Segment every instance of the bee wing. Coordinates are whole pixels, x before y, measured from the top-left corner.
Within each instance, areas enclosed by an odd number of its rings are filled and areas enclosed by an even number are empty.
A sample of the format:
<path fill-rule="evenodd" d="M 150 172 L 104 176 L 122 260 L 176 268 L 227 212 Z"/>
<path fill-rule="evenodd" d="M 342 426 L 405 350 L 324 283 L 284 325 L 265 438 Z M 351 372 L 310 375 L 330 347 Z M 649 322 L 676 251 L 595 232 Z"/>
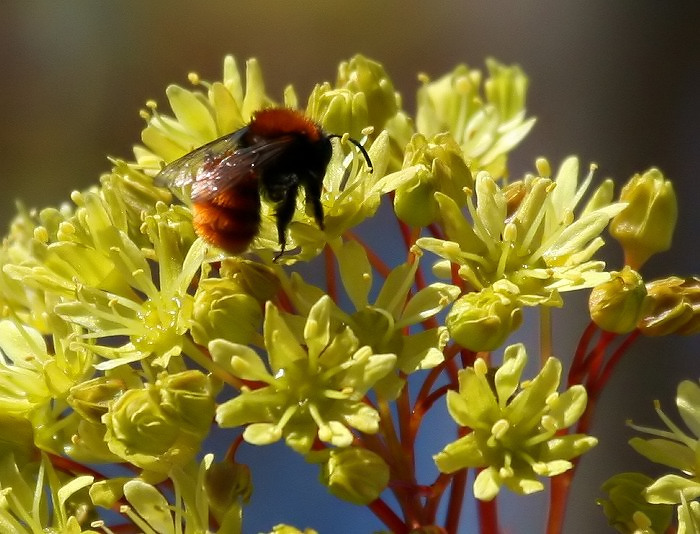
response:
<path fill-rule="evenodd" d="M 228 153 L 233 153 L 238 146 L 242 137 L 247 131 L 247 126 L 224 136 L 220 137 L 189 152 L 183 156 L 171 162 L 161 169 L 154 179 L 154 184 L 163 187 L 183 187 L 196 180 L 198 172 L 204 166 L 220 159 Z"/>
<path fill-rule="evenodd" d="M 172 187 L 181 187 L 192 184 L 191 196 L 192 202 L 204 202 L 212 199 L 224 191 L 234 187 L 240 180 L 250 176 L 269 161 L 275 158 L 287 147 L 291 137 L 283 136 L 272 139 L 265 139 L 246 147 L 238 147 L 241 139 L 249 129 L 245 127 L 202 146 L 165 166 L 156 177 L 154 183 L 158 185 L 166 185 Z"/>

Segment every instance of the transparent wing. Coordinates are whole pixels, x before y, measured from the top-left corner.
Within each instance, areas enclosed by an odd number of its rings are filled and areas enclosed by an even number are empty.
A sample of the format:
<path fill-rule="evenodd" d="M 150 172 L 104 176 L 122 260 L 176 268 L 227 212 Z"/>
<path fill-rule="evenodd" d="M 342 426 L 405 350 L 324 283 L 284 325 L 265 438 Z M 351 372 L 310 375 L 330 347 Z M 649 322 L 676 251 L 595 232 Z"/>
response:
<path fill-rule="evenodd" d="M 154 179 L 154 185 L 165 187 L 182 187 L 194 181 L 199 170 L 209 162 L 217 158 L 220 159 L 227 154 L 233 153 L 239 145 L 241 139 L 247 131 L 247 126 L 232 133 L 225 135 L 195 149 L 165 166 Z"/>
<path fill-rule="evenodd" d="M 192 184 L 191 198 L 194 203 L 210 200 L 222 192 L 233 187 L 241 180 L 257 172 L 269 162 L 281 154 L 291 139 L 290 135 L 271 139 L 263 139 L 247 147 L 239 147 L 241 139 L 249 130 L 245 127 L 202 146 L 165 166 L 155 178 L 154 183 L 159 186 L 180 187 Z"/>

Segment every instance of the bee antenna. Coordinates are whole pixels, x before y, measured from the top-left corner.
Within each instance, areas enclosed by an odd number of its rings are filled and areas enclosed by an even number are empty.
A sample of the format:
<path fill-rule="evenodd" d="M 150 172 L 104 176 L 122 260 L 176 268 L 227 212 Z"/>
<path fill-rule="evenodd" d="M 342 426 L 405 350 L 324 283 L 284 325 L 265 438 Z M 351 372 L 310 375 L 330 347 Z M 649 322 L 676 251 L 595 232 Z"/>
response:
<path fill-rule="evenodd" d="M 351 137 L 347 137 L 348 142 L 349 141 L 357 147 L 363 156 L 369 168 L 370 172 L 373 172 L 373 165 L 371 160 L 366 150 L 358 141 Z M 338 138 L 342 140 L 344 139 L 344 135 L 334 134 L 330 134 L 327 138 Z"/>

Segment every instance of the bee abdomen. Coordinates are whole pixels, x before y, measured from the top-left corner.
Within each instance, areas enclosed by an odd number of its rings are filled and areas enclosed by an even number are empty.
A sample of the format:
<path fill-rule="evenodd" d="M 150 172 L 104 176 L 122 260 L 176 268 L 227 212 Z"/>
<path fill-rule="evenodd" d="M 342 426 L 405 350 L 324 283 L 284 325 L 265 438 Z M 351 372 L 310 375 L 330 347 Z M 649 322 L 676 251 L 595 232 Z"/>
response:
<path fill-rule="evenodd" d="M 258 233 L 261 219 L 260 214 L 260 202 L 259 193 L 250 196 L 243 194 L 241 198 L 236 193 L 237 188 L 219 196 L 212 202 L 194 203 L 193 208 L 193 224 L 197 234 L 207 241 L 232 254 L 238 254 L 244 252 Z"/>
<path fill-rule="evenodd" d="M 260 196 L 259 182 L 255 174 L 251 174 L 244 180 L 243 180 L 234 187 L 221 191 L 208 201 L 210 203 L 220 207 L 245 211 L 259 210 L 260 204 L 259 198 Z"/>

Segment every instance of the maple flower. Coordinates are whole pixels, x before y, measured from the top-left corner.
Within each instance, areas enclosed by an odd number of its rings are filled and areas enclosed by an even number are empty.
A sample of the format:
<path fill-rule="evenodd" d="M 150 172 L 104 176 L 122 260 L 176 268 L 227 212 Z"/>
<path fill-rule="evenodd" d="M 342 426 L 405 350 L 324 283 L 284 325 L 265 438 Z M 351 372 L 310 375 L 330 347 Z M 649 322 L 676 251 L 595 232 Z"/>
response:
<path fill-rule="evenodd" d="M 291 327 L 298 322 L 298 317 L 285 318 L 270 301 L 265 308 L 264 337 L 270 371 L 261 358 L 251 347 L 222 340 L 211 341 L 209 348 L 215 361 L 240 378 L 263 382 L 265 386 L 255 389 L 244 388 L 238 396 L 222 403 L 217 407 L 216 420 L 221 427 L 247 426 L 243 434 L 245 441 L 260 445 L 272 443 L 284 437 L 287 444 L 298 452 L 307 454 L 316 438 L 339 447 L 349 446 L 353 440 L 352 428 L 367 433 L 374 433 L 378 431 L 379 413 L 363 401 L 364 394 L 381 378 L 393 369 L 396 361 L 396 354 L 375 354 L 369 346 L 360 346 L 356 336 L 348 326 L 334 328 L 331 322 L 331 299 L 324 295 L 310 310 L 300 338 Z"/>
<path fill-rule="evenodd" d="M 476 69 L 470 69 L 465 65 L 458 66 L 451 72 L 434 81 L 430 81 L 426 75 L 422 76 L 424 84 L 417 96 L 416 129 L 428 137 L 447 130 L 460 145 L 465 159 L 475 171 L 486 170 L 498 179 L 506 174 L 506 154 L 525 137 L 534 124 L 534 118 L 525 119 L 525 100 L 527 89 L 527 78 L 519 67 L 504 65 L 490 58 L 487 62 L 489 75 L 482 85 L 482 72 Z"/>
<path fill-rule="evenodd" d="M 411 263 L 401 263 L 390 271 L 372 299 L 374 277 L 365 249 L 355 241 L 350 240 L 342 243 L 332 242 L 332 248 L 338 263 L 342 285 L 352 304 L 354 311 L 346 311 L 336 304 L 332 304 L 331 313 L 336 320 L 349 326 L 363 345 L 371 346 L 375 352 L 397 354 L 397 368 L 406 375 L 421 369 L 433 368 L 444 360 L 442 351 L 448 340 L 447 330 L 443 325 L 408 333 L 407 329 L 412 328 L 440 313 L 459 295 L 459 287 L 435 281 L 414 294 L 410 294 L 419 264 L 418 257 Z M 293 274 L 290 278 L 281 273 L 282 282 L 295 306 L 302 313 L 307 313 L 315 302 L 325 294 L 321 289 L 305 282 L 300 276 Z"/>
<path fill-rule="evenodd" d="M 544 486 L 537 476 L 554 476 L 569 470 L 573 465 L 571 459 L 584 453 L 597 444 L 597 438 L 580 434 L 558 435 L 559 431 L 571 426 L 583 413 L 588 397 L 583 386 L 575 385 L 559 395 L 556 390 L 561 376 L 561 363 L 556 358 L 549 358 L 535 378 L 520 383 L 520 377 L 528 358 L 523 345 L 513 345 L 505 349 L 503 365 L 495 372 L 493 387 L 487 377 L 488 367 L 480 357 L 473 366 L 459 371 L 459 391 L 448 391 L 447 402 L 449 413 L 458 424 L 472 431 L 448 445 L 433 458 L 441 472 L 451 473 L 464 468 L 481 468 L 474 482 L 474 495 L 480 500 L 492 500 L 498 493 L 502 485 L 519 494 L 528 494 L 543 490 Z"/>
<path fill-rule="evenodd" d="M 554 179 L 540 176 L 527 176 L 524 181 L 502 188 L 484 171 L 477 175 L 474 196 L 467 201 L 471 220 L 467 219 L 452 198 L 436 192 L 444 222 L 446 239 L 420 238 L 416 244 L 457 265 L 459 276 L 474 290 L 479 291 L 505 278 L 517 286 L 519 294 L 516 299 L 521 305 L 561 305 L 559 292 L 591 287 L 610 278 L 608 273 L 602 272 L 605 263 L 593 259 L 594 254 L 604 244 L 600 235 L 612 217 L 624 208 L 624 204 L 610 203 L 609 183 L 603 183 L 576 219 L 574 212 L 592 180 L 593 166 L 582 184 L 578 184 L 578 160 L 572 157 L 565 160 Z M 513 188 L 517 188 L 515 206 L 507 200 Z M 437 270 L 441 273 L 445 270 L 440 263 Z"/>

